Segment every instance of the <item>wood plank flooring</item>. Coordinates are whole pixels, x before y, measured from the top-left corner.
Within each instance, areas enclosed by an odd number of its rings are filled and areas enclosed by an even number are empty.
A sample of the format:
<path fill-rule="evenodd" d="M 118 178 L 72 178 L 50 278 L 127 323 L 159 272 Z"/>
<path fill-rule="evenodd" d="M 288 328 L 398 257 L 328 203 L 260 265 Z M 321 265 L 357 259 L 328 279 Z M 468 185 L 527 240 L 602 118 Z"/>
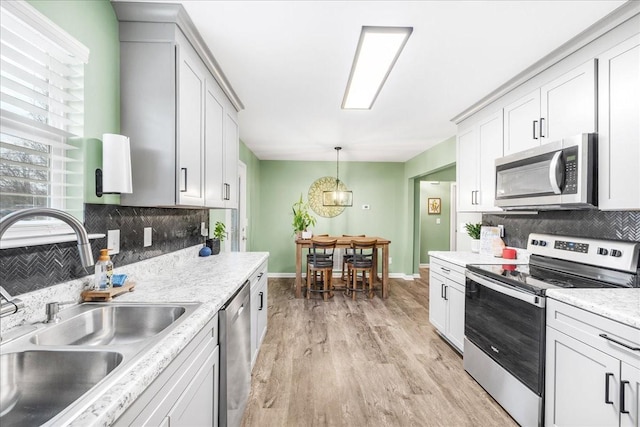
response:
<path fill-rule="evenodd" d="M 242 426 L 517 426 L 510 417 L 463 369 L 461 356 L 438 336 L 428 319 L 428 280 L 407 281 L 391 279 L 389 299 L 382 301 L 378 295 L 372 300 L 360 298 L 355 302 L 338 291 L 331 301 L 294 299 L 294 279 L 269 279 L 268 307 L 269 311 L 268 331 L 252 373 L 252 387 Z"/>

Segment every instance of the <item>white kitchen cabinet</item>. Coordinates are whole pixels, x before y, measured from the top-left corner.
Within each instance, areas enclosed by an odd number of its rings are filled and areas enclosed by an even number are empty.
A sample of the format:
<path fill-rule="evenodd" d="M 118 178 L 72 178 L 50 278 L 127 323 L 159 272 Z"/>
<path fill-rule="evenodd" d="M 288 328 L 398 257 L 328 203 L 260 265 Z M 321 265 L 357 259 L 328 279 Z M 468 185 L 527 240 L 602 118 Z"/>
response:
<path fill-rule="evenodd" d="M 265 262 L 250 276 L 251 290 L 250 302 L 251 312 L 251 367 L 255 364 L 259 350 L 267 331 L 268 305 L 267 306 L 268 296 L 268 287 L 267 262 Z"/>
<path fill-rule="evenodd" d="M 175 427 L 214 426 L 218 425 L 219 355 L 218 336 L 218 318 L 216 314 L 187 346 L 125 412 L 116 422 L 115 426 L 163 425 Z"/>
<path fill-rule="evenodd" d="M 121 132 L 130 137 L 131 145 L 133 193 L 120 196 L 122 204 L 134 206 L 168 206 L 237 208 L 237 184 L 238 140 L 237 110 L 228 95 L 230 87 L 220 84 L 221 71 L 213 72 L 211 64 L 217 65 L 208 51 L 203 50 L 199 36 L 189 26 L 189 21 L 174 5 L 119 3 L 113 5 L 120 22 L 121 107 Z"/>
<path fill-rule="evenodd" d="M 640 353 L 628 347 L 640 347 L 640 331 L 631 327 L 552 299 L 547 299 L 546 360 L 545 387 L 545 412 L 546 426 L 638 426 L 640 391 Z M 606 337 L 613 338 L 621 344 L 610 341 Z"/>
<path fill-rule="evenodd" d="M 457 159 L 458 211 L 465 212 L 477 212 L 500 211 L 494 206 L 495 194 L 495 160 L 503 155 L 503 112 L 500 110 L 460 133 L 457 139 Z"/>
<path fill-rule="evenodd" d="M 431 256 L 430 261 L 429 292 L 429 317 L 430 321 L 442 336 L 453 345 L 456 349 L 462 353 L 464 348 L 464 318 L 465 284 L 464 268 Z"/>
<path fill-rule="evenodd" d="M 640 209 L 640 130 L 640 33 L 598 56 L 598 144 L 599 148 L 598 205 L 601 210 L 635 210 Z"/>
<path fill-rule="evenodd" d="M 504 156 L 536 147 L 542 144 L 582 133 L 596 132 L 596 63 L 593 59 L 533 91 L 508 105 L 504 109 Z"/>

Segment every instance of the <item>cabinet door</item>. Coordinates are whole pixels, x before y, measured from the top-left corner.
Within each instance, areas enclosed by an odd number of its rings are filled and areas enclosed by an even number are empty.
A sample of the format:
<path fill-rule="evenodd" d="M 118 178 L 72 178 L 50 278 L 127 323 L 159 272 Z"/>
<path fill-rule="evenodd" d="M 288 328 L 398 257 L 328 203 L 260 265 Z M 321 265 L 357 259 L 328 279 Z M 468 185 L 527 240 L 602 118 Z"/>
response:
<path fill-rule="evenodd" d="M 253 285 L 251 291 L 250 299 L 251 319 L 251 326 L 250 324 L 251 332 L 251 366 L 253 367 L 257 358 L 258 346 L 257 338 L 258 322 L 259 293 L 259 285 Z"/>
<path fill-rule="evenodd" d="M 205 207 L 224 207 L 223 192 L 223 164 L 224 160 L 223 155 L 223 148 L 224 140 L 223 136 L 224 110 L 222 103 L 218 100 L 219 96 L 213 83 L 207 79 L 207 88 L 205 98 L 206 103 L 205 106 Z"/>
<path fill-rule="evenodd" d="M 540 90 L 537 89 L 504 108 L 504 156 L 539 146 L 541 141 L 539 132 L 540 128 Z"/>
<path fill-rule="evenodd" d="M 224 179 L 227 189 L 225 207 L 238 209 L 238 195 L 239 191 L 238 176 L 239 144 L 239 127 L 234 117 L 227 111 L 225 126 L 224 163 Z"/>
<path fill-rule="evenodd" d="M 446 280 L 441 276 L 430 271 L 429 286 L 429 320 L 442 334 L 446 334 L 446 302 L 444 299 L 444 288 L 446 285 Z"/>
<path fill-rule="evenodd" d="M 594 60 L 590 61 L 542 87 L 540 92 L 541 96 L 541 133 L 542 143 L 553 141 L 583 133 L 596 132 L 596 83 L 595 72 L 596 64 Z"/>
<path fill-rule="evenodd" d="M 638 427 L 640 424 L 640 368 L 622 362 L 621 367 L 621 380 L 630 382 L 624 386 L 624 408 L 628 413 L 621 413 L 620 418 L 621 427 Z"/>
<path fill-rule="evenodd" d="M 205 82 L 203 66 L 199 58 L 190 46 L 186 42 L 177 46 L 178 76 L 177 110 L 178 118 L 178 139 L 177 143 L 178 161 L 177 173 L 178 179 L 177 203 L 183 205 L 204 206 L 204 200 L 204 104 Z"/>
<path fill-rule="evenodd" d="M 484 212 L 494 210 L 501 210 L 494 206 L 495 196 L 495 159 L 502 157 L 503 149 L 503 111 L 500 110 L 487 119 L 478 124 L 479 145 L 479 153 L 476 161 L 479 169 L 479 191 L 476 196 L 477 209 Z"/>
<path fill-rule="evenodd" d="M 258 295 L 258 300 L 256 337 L 257 347 L 259 349 L 263 341 L 267 331 L 268 313 L 268 281 L 266 273 L 260 280 L 260 283 Z"/>
<path fill-rule="evenodd" d="M 617 210 L 640 209 L 640 128 L 640 35 L 636 35 L 598 57 L 599 98 L 598 106 L 599 184 L 599 208 L 603 210 Z"/>
<path fill-rule="evenodd" d="M 586 427 L 617 426 L 619 422 L 619 411 L 620 365 L 619 360 L 562 333 L 552 328 L 547 328 L 547 339 L 545 386 L 546 426 L 579 426 Z"/>
<path fill-rule="evenodd" d="M 474 128 L 459 133 L 457 140 L 457 163 L 456 168 L 457 172 L 458 206 L 458 211 L 476 211 L 476 197 L 478 189 L 477 185 L 478 177 L 478 160 L 477 156 L 478 148 L 477 133 Z"/>
<path fill-rule="evenodd" d="M 447 307 L 447 338 L 461 351 L 463 351 L 464 343 L 464 312 L 465 296 L 464 287 L 458 284 L 454 284 L 451 280 L 448 280 L 445 292 Z"/>
<path fill-rule="evenodd" d="M 190 384 L 170 411 L 168 415 L 169 419 L 169 425 L 172 427 L 195 427 L 200 426 L 205 427 L 218 425 L 218 402 L 219 366 L 219 348 L 217 345 L 215 350 L 210 354 L 201 366 Z"/>

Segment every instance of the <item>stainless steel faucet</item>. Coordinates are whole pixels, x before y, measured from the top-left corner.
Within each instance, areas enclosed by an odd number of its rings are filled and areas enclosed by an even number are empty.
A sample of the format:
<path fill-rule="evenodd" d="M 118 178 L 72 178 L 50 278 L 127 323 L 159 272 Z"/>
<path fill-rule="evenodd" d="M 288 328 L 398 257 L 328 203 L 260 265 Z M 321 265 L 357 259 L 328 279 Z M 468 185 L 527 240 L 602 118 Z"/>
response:
<path fill-rule="evenodd" d="M 12 298 L 10 294 L 0 285 L 0 298 L 5 301 L 0 301 L 0 318 L 11 314 L 17 313 L 21 308 L 24 308 L 24 303 L 20 299 L 16 298 Z"/>
<path fill-rule="evenodd" d="M 70 226 L 76 234 L 78 245 L 77 245 L 82 265 L 85 269 L 95 263 L 92 254 L 87 232 L 82 223 L 71 215 L 61 210 L 50 208 L 38 208 L 21 209 L 5 216 L 0 221 L 0 240 L 9 227 L 18 221 L 31 217 L 45 216 L 61 220 Z"/>

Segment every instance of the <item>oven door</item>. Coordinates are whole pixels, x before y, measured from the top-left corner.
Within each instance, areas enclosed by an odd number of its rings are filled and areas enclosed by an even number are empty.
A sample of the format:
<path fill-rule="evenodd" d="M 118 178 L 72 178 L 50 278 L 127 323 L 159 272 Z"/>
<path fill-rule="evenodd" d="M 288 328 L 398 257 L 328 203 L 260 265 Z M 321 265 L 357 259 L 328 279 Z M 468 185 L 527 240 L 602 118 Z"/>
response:
<path fill-rule="evenodd" d="M 544 358 L 545 298 L 512 287 L 494 280 L 467 271 L 465 298 L 465 336 L 493 360 L 519 380 L 540 397 L 543 392 Z"/>

